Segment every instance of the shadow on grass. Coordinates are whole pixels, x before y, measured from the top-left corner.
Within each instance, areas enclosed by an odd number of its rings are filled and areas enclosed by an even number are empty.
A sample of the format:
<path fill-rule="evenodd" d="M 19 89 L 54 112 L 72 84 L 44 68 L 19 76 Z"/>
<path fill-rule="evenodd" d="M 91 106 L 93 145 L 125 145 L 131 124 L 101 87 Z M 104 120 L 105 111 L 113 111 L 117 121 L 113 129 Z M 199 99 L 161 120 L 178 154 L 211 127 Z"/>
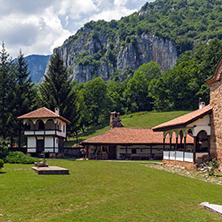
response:
<path fill-rule="evenodd" d="M 0 174 L 5 174 L 7 172 L 1 172 L 0 170 Z"/>

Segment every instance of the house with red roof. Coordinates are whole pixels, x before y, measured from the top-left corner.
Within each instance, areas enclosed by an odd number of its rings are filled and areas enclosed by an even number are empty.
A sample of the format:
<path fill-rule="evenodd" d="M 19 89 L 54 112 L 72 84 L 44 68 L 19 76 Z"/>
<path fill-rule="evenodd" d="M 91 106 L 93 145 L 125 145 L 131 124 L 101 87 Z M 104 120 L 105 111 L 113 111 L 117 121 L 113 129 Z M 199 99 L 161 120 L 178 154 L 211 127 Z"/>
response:
<path fill-rule="evenodd" d="M 23 115 L 18 117 L 18 119 L 23 120 L 23 123 L 25 126 L 24 134 L 27 139 L 27 151 L 29 155 L 35 156 L 39 156 L 44 152 L 47 157 L 56 155 L 63 152 L 63 141 L 66 137 L 66 124 L 70 124 L 70 121 L 60 115 L 59 114 L 59 110 L 57 107 L 54 112 L 50 110 L 45 107 L 43 107 L 36 110 Z"/>
<path fill-rule="evenodd" d="M 153 130 L 155 132 L 163 132 L 163 143 L 169 138 L 171 140 L 176 139 L 176 144 L 182 143 L 182 150 L 178 149 L 178 145 L 174 148 L 169 149 L 164 146 L 163 155 L 163 163 L 167 164 L 180 165 L 187 167 L 195 166 L 195 164 L 205 160 L 215 158 L 220 161 L 222 160 L 222 92 L 222 57 L 218 63 L 214 73 L 212 77 L 206 81 L 210 86 L 210 104 L 206 106 L 202 101 L 199 105 L 199 109 L 190 113 L 154 127 Z M 192 136 L 194 140 L 193 148 L 187 147 L 186 142 L 188 136 Z M 188 157 L 193 161 L 188 161 Z"/>
<path fill-rule="evenodd" d="M 151 129 L 147 129 L 125 128 L 120 122 L 120 114 L 116 112 L 112 112 L 110 118 L 110 130 L 104 133 L 86 140 L 82 141 L 81 144 L 88 149 L 88 158 L 91 159 L 162 159 L 163 155 L 163 137 L 161 132 L 155 132 Z M 176 140 L 165 139 L 165 147 L 172 147 L 176 145 Z M 188 136 L 187 143 L 187 147 L 191 147 L 193 143 L 193 138 L 190 136 Z"/>

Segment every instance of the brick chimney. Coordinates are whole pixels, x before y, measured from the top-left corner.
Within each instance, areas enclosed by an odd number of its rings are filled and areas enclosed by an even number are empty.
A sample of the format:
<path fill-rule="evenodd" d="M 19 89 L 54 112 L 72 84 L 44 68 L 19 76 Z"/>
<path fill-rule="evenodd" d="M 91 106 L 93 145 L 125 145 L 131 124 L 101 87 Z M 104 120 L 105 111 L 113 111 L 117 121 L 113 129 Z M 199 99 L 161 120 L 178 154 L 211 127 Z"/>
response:
<path fill-rule="evenodd" d="M 203 109 L 205 106 L 205 102 L 199 102 L 199 109 Z"/>
<path fill-rule="evenodd" d="M 59 115 L 59 108 L 57 106 L 55 109 L 55 113 Z"/>
<path fill-rule="evenodd" d="M 119 113 L 115 111 L 113 112 L 111 112 L 110 117 L 110 129 L 112 129 L 116 127 L 123 127 L 122 123 L 121 125 L 120 113 Z"/>

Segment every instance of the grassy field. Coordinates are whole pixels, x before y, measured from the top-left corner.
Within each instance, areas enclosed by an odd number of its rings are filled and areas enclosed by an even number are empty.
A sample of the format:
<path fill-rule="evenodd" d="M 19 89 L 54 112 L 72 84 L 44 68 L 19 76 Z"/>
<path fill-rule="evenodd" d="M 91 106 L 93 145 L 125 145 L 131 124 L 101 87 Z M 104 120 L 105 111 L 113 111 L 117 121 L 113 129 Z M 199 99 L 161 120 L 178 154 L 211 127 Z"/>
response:
<path fill-rule="evenodd" d="M 162 123 L 170 120 L 185 114 L 189 113 L 189 111 L 172 111 L 170 112 L 140 112 L 127 115 L 121 116 L 120 117 L 122 121 L 121 123 L 126 127 L 133 128 L 151 128 Z M 76 143 L 81 141 L 95 136 L 105 132 L 109 130 L 109 122 L 108 122 L 104 124 L 96 127 L 93 127 L 87 130 L 87 132 L 79 134 L 78 140 L 78 142 L 76 138 L 68 138 L 68 142 L 65 142 L 65 146 L 71 146 Z"/>
<path fill-rule="evenodd" d="M 202 181 L 155 169 L 146 167 L 147 161 L 129 162 L 92 161 L 68 160 L 48 160 L 49 165 L 54 165 L 70 169 L 70 175 L 37 175 L 34 171 L 30 169 L 31 165 L 6 164 L 0 174 L 0 222 L 13 221 L 20 221 L 24 222 L 29 221 L 91 221 L 200 221 L 222 221 L 221 217 L 200 207 L 200 202 L 208 202 L 216 204 L 222 204 L 222 186 L 208 183 Z"/>

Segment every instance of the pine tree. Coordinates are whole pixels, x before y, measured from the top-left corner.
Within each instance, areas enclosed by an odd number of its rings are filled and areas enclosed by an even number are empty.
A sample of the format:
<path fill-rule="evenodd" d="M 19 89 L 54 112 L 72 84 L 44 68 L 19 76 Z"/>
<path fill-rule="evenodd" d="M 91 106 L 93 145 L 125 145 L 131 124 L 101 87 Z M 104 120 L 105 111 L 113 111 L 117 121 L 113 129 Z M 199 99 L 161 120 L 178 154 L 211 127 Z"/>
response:
<path fill-rule="evenodd" d="M 12 116 L 16 117 L 14 120 L 14 125 L 12 134 L 17 135 L 18 137 L 18 145 L 20 148 L 21 142 L 21 134 L 23 129 L 23 125 L 22 122 L 17 120 L 17 117 L 26 113 L 32 110 L 32 107 L 36 93 L 36 91 L 33 87 L 34 85 L 31 81 L 30 73 L 28 70 L 28 64 L 24 57 L 24 56 L 20 50 L 16 64 L 15 76 L 16 80 L 15 88 L 15 92 L 14 107 L 12 107 L 12 110 L 14 110 L 14 115 Z"/>
<path fill-rule="evenodd" d="M 75 133 L 78 123 L 80 115 L 80 112 L 78 98 L 78 91 L 73 89 L 74 87 L 72 79 L 68 73 L 63 61 L 60 57 L 58 51 L 51 56 L 49 68 L 47 73 L 44 77 L 44 81 L 39 88 L 41 104 L 42 105 L 52 110 L 56 107 L 59 107 L 60 111 L 60 115 L 68 119 L 72 123 L 67 127 L 68 133 L 67 131 L 68 135 Z"/>
<path fill-rule="evenodd" d="M 14 70 L 14 66 L 11 59 L 6 51 L 5 47 L 3 42 L 2 47 L 2 49 L 0 53 L 0 136 L 2 136 L 3 140 L 4 141 L 5 141 L 7 136 L 9 136 L 11 127 L 10 123 L 10 119 L 13 115 L 10 108 L 11 108 L 10 105 L 14 98 L 14 89 L 15 79 Z"/>

